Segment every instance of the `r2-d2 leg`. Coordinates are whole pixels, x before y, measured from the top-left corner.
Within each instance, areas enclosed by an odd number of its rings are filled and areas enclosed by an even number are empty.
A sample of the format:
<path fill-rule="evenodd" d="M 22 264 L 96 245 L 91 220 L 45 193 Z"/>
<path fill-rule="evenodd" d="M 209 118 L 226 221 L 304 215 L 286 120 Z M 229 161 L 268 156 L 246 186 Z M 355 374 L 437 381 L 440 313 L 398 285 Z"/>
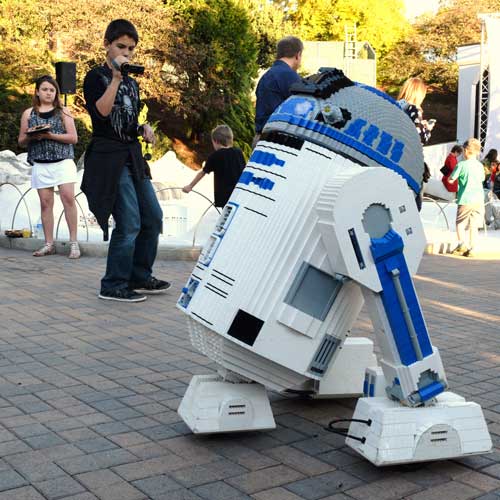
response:
<path fill-rule="evenodd" d="M 358 402 L 346 443 L 377 465 L 384 465 L 451 458 L 490 451 L 492 445 L 481 407 L 451 392 L 445 392 L 447 383 L 439 352 L 431 343 L 409 270 L 405 260 L 403 239 L 389 226 L 380 232 L 382 213 L 380 207 L 376 207 L 373 217 L 378 223 L 370 222 L 369 208 L 365 214 L 366 228 L 371 235 L 371 258 L 375 265 L 382 289 L 377 291 L 364 287 L 363 292 L 382 352 L 381 365 L 382 370 L 369 370 L 368 391 L 373 393 L 385 386 L 386 396 L 361 398 Z"/>

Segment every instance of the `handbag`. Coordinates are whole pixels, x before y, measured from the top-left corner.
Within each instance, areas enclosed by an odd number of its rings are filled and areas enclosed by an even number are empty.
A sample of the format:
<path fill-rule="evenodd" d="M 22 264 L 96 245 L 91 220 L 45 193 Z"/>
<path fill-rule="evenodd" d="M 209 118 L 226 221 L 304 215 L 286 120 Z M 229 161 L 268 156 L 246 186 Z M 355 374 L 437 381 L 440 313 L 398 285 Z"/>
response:
<path fill-rule="evenodd" d="M 440 171 L 443 175 L 444 176 L 448 176 L 451 172 L 450 173 L 450 168 L 448 166 L 444 165 L 445 166 L 441 167 Z"/>

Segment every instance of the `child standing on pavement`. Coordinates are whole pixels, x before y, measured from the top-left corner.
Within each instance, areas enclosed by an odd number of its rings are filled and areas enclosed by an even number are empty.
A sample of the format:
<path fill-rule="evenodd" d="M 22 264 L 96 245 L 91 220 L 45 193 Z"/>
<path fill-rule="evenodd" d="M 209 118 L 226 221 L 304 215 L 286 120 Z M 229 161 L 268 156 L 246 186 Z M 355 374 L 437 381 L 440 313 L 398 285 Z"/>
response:
<path fill-rule="evenodd" d="M 80 251 L 77 239 L 77 210 L 74 195 L 74 185 L 77 180 L 77 173 L 76 166 L 73 160 L 74 156 L 73 145 L 77 143 L 77 134 L 73 118 L 68 109 L 62 106 L 60 99 L 60 91 L 57 82 L 49 75 L 44 75 L 36 80 L 33 98 L 33 106 L 25 110 L 22 115 L 18 142 L 20 146 L 27 147 L 28 151 L 28 161 L 32 166 L 32 188 L 37 189 L 41 205 L 41 217 L 45 240 L 45 244 L 32 254 L 37 257 L 55 254 L 56 250 L 53 237 L 54 221 L 53 209 L 54 201 L 54 188 L 58 188 L 70 234 L 70 246 L 69 258 L 76 259 L 80 257 Z"/>
<path fill-rule="evenodd" d="M 204 175 L 214 171 L 214 203 L 216 207 L 224 207 L 229 199 L 245 166 L 245 161 L 242 153 L 240 149 L 233 146 L 233 133 L 231 129 L 228 125 L 221 125 L 213 129 L 211 134 L 214 151 L 208 158 L 203 169 L 198 172 L 190 184 L 186 185 L 182 191 L 188 194 L 204 176 Z"/>
<path fill-rule="evenodd" d="M 484 172 L 483 166 L 477 159 L 481 149 L 480 143 L 476 138 L 471 138 L 464 143 L 464 150 L 463 152 L 464 160 L 459 162 L 452 173 L 449 178 L 450 181 L 458 180 L 457 206 L 456 226 L 457 230 L 458 244 L 456 248 L 451 252 L 455 255 L 461 255 L 465 257 L 474 257 L 473 250 L 479 227 L 482 223 L 484 216 L 484 194 L 483 190 Z M 468 246 L 466 243 L 466 236 L 468 230 Z"/>
<path fill-rule="evenodd" d="M 84 81 L 84 93 L 87 109 L 92 120 L 93 136 L 85 154 L 85 165 L 82 187 L 89 203 L 89 207 L 103 230 L 104 238 L 108 239 L 108 222 L 111 214 L 115 222 L 108 250 L 106 272 L 101 281 L 99 299 L 134 303 L 146 300 L 146 294 L 163 294 L 170 286 L 169 282 L 155 278 L 151 272 L 156 256 L 163 215 L 152 185 L 149 166 L 143 156 L 139 139 L 140 135 L 148 143 L 154 143 L 154 132 L 149 124 L 138 122 L 141 105 L 138 83 L 123 68 L 133 57 L 139 38 L 136 28 L 129 20 L 115 19 L 108 25 L 104 37 L 106 57 L 102 65 L 92 68 L 87 74 Z"/>

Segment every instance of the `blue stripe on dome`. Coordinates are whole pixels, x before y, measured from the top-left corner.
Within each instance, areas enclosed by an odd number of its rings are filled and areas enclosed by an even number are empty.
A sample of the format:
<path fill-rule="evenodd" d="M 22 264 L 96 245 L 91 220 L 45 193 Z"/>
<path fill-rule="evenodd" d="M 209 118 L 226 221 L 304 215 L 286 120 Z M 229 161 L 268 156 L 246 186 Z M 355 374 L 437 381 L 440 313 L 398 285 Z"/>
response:
<path fill-rule="evenodd" d="M 401 167 L 375 150 L 366 146 L 366 145 L 352 137 L 318 122 L 296 117 L 289 114 L 277 113 L 273 113 L 268 120 L 268 123 L 275 122 L 284 122 L 324 135 L 360 152 L 366 156 L 374 160 L 378 163 L 392 170 L 402 176 L 408 184 L 416 193 L 420 193 L 420 185 Z"/>

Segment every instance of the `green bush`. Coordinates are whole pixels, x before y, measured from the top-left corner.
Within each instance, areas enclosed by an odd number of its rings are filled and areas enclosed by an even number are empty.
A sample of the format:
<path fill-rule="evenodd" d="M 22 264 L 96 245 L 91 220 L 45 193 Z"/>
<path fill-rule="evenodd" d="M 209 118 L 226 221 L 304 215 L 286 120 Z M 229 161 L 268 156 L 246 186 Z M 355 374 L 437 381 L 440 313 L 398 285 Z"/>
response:
<path fill-rule="evenodd" d="M 249 97 L 258 68 L 257 61 L 258 47 L 256 35 L 252 29 L 247 12 L 232 0 L 190 0 L 183 3 L 176 0 L 169 0 L 169 4 L 176 7 L 179 16 L 183 18 L 188 27 L 187 38 L 192 49 L 192 56 L 187 60 L 183 58 L 169 60 L 177 74 L 187 74 L 186 86 L 183 91 L 182 108 L 187 124 L 187 129 L 191 131 L 191 138 L 197 138 L 222 121 L 235 128 L 234 133 L 240 144 L 245 143 L 253 132 L 253 116 L 248 111 Z"/>
<path fill-rule="evenodd" d="M 233 131 L 235 145 L 239 147 L 243 152 L 247 160 L 252 152 L 251 145 L 254 135 L 254 112 L 253 105 L 249 97 L 244 97 L 236 104 L 229 106 L 228 110 L 224 115 L 223 120 Z"/>
<path fill-rule="evenodd" d="M 84 152 L 88 145 L 91 139 L 92 135 L 90 125 L 90 119 L 86 116 L 79 116 L 75 118 L 75 126 L 77 131 L 78 137 L 78 143 L 74 146 L 75 154 L 75 160 L 78 160 Z"/>

